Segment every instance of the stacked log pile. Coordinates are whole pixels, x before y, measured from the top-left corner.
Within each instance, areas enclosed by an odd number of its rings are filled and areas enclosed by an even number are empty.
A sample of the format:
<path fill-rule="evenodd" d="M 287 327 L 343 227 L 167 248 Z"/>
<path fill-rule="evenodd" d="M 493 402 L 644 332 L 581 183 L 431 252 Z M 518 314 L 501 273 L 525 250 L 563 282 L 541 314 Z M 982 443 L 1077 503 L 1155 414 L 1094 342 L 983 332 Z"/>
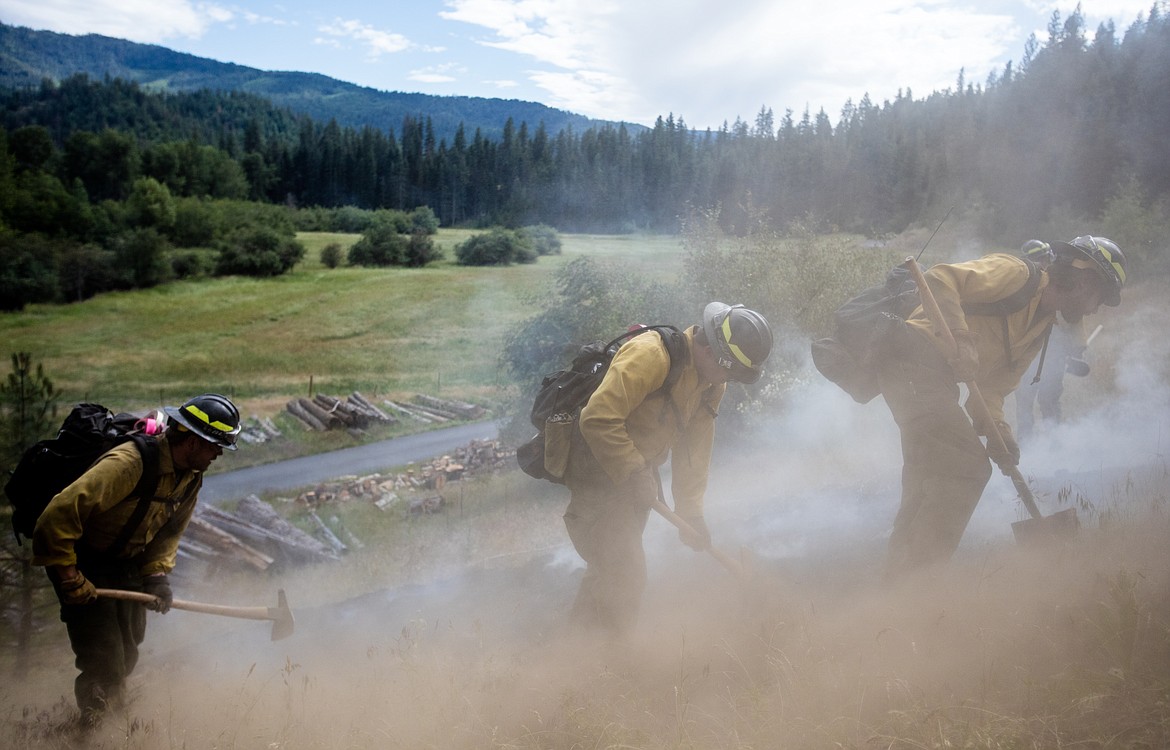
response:
<path fill-rule="evenodd" d="M 463 402 L 443 399 L 418 393 L 408 402 L 385 399 L 382 404 L 406 418 L 425 423 L 437 423 L 460 420 L 471 420 L 480 418 L 487 412 L 484 407 Z"/>
<path fill-rule="evenodd" d="M 279 516 L 275 509 L 253 494 L 240 501 L 237 511 L 232 513 L 213 506 L 199 505 L 180 543 L 180 555 L 202 561 L 213 568 L 233 566 L 263 571 L 274 565 L 287 566 L 339 559 L 337 552 L 331 546 L 316 539 Z"/>
<path fill-rule="evenodd" d="M 410 465 L 402 472 L 344 477 L 325 483 L 297 497 L 297 502 L 313 509 L 326 504 L 362 500 L 370 501 L 381 510 L 388 510 L 405 501 L 408 512 L 423 515 L 438 512 L 444 505 L 440 492 L 448 483 L 479 474 L 496 472 L 510 465 L 514 451 L 506 450 L 498 440 L 475 440 L 450 454 L 434 458 L 418 466 Z"/>
<path fill-rule="evenodd" d="M 514 451 L 506 450 L 498 440 L 474 440 L 448 454 L 408 467 L 404 471 L 342 478 L 327 482 L 296 497 L 295 502 L 308 513 L 316 529 L 316 535 L 307 533 L 286 520 L 269 504 L 252 494 L 241 500 L 233 513 L 214 506 L 200 504 L 180 543 L 179 556 L 203 562 L 211 570 L 227 567 L 264 571 L 272 567 L 285 567 L 338 559 L 350 549 L 360 547 L 363 543 L 342 526 L 336 532 L 316 514 L 322 506 L 351 501 L 367 501 L 385 512 L 397 508 L 407 516 L 425 516 L 442 512 L 447 504 L 442 492 L 446 484 L 470 476 L 496 472 L 511 465 Z"/>
<path fill-rule="evenodd" d="M 286 410 L 313 431 L 320 431 L 342 429 L 359 434 L 375 422 L 394 424 L 397 419 L 371 403 L 360 392 L 353 392 L 345 400 L 322 394 L 316 394 L 312 399 L 303 397 L 291 400 L 286 405 Z"/>
<path fill-rule="evenodd" d="M 242 424 L 239 439 L 247 443 L 254 444 L 263 443 L 283 436 L 270 418 L 263 418 L 253 415 Z"/>

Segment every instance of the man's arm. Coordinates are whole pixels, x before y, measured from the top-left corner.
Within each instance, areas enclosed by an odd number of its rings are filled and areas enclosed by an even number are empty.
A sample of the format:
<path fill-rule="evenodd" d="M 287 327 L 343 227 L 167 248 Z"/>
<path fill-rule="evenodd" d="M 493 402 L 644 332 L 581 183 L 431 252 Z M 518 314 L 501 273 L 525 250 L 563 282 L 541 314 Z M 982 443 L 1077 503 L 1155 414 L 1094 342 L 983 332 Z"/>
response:
<path fill-rule="evenodd" d="M 629 432 L 627 422 L 629 416 L 648 396 L 662 385 L 669 369 L 669 357 L 658 335 L 644 334 L 626 343 L 616 354 L 604 379 L 581 412 L 580 421 L 581 433 L 593 454 L 612 481 L 616 483 L 624 482 L 631 474 L 646 467 L 646 459 L 638 450 Z"/>
<path fill-rule="evenodd" d="M 129 451 L 116 449 L 106 454 L 79 478 L 51 500 L 37 522 L 32 541 L 34 565 L 57 567 L 76 565 L 75 545 L 87 531 L 87 527 L 96 516 L 107 513 L 121 502 L 132 492 L 142 473 L 142 462 L 137 450 L 131 446 Z"/>

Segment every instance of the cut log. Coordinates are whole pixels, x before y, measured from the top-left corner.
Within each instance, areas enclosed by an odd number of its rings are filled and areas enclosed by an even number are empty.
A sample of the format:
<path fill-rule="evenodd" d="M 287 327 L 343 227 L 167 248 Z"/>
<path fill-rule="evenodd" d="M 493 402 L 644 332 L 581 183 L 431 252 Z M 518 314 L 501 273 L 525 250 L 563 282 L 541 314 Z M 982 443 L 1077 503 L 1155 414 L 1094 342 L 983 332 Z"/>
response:
<path fill-rule="evenodd" d="M 366 409 L 378 419 L 387 422 L 396 422 L 397 419 L 386 413 L 370 402 L 359 392 L 354 391 L 349 398 Z"/>
<path fill-rule="evenodd" d="M 326 431 L 328 428 L 325 423 L 320 420 L 313 414 L 307 410 L 301 405 L 300 400 L 291 400 L 286 405 L 287 411 L 303 423 L 310 429 L 316 431 Z"/>
<path fill-rule="evenodd" d="M 300 406 L 306 411 L 311 414 L 328 429 L 339 428 L 343 426 L 341 420 L 333 414 L 322 408 L 315 401 L 302 397 L 296 400 Z"/>
<path fill-rule="evenodd" d="M 414 398 L 417 403 L 454 414 L 465 419 L 478 419 L 486 413 L 486 409 L 481 406 L 464 402 L 438 398 L 418 393 Z"/>

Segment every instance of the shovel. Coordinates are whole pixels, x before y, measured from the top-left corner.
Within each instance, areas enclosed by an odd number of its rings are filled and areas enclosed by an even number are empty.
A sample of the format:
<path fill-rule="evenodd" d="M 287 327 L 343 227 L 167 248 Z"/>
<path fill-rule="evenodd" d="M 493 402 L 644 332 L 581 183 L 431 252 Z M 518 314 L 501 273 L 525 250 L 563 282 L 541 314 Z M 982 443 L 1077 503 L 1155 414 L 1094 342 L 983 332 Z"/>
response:
<path fill-rule="evenodd" d="M 287 603 L 285 592 L 282 588 L 278 593 L 278 603 L 276 607 L 239 607 L 174 599 L 171 604 L 172 608 L 189 611 L 245 619 L 273 621 L 271 640 L 275 641 L 291 636 L 294 630 L 294 620 L 293 615 Z M 113 589 L 97 588 L 96 592 L 99 597 L 137 602 L 145 604 L 154 604 L 158 597 L 142 592 Z"/>
<path fill-rule="evenodd" d="M 742 582 L 747 581 L 748 575 L 743 564 L 712 546 L 708 546 L 705 550 L 722 565 L 732 573 Z M 666 503 L 660 499 L 656 499 L 652 507 L 668 521 L 677 528 L 685 533 L 692 535 L 696 534 L 693 528 L 682 518 L 672 511 Z"/>
<path fill-rule="evenodd" d="M 1021 500 L 1031 517 L 1012 524 L 1013 534 L 1017 542 L 1022 544 L 1072 536 L 1080 527 L 1075 508 L 1070 508 L 1046 517 L 1040 513 L 1033 494 L 1016 466 L 1000 467 L 1003 473 L 1011 479 Z M 954 338 L 915 259 L 910 256 L 903 265 L 913 277 L 919 290 L 924 312 L 935 330 L 953 350 L 956 346 Z M 1006 451 L 1006 447 L 976 382 L 970 380 L 967 384 L 971 397 L 968 402 L 974 408 L 976 421 L 989 426 L 988 443 L 1001 453 Z"/>

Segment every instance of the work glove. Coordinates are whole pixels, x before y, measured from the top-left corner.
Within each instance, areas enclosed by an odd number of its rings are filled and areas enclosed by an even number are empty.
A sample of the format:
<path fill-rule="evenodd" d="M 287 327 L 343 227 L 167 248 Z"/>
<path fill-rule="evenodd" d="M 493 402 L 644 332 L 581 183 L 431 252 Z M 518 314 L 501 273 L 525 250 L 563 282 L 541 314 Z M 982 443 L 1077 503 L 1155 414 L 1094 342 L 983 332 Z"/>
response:
<path fill-rule="evenodd" d="M 1005 474 L 1010 469 L 1018 466 L 1020 458 L 1020 448 L 1012 433 L 1010 426 L 1005 422 L 1000 421 L 995 423 L 1006 450 L 1002 452 L 998 451 L 996 447 L 997 443 L 989 436 L 987 449 L 990 457 Z"/>
<path fill-rule="evenodd" d="M 687 546 L 696 551 L 703 551 L 711 547 L 711 536 L 703 516 L 692 516 L 681 519 L 695 532 L 691 533 L 684 529 L 679 528 L 679 538 Z"/>
<path fill-rule="evenodd" d="M 970 331 L 961 330 L 952 332 L 956 345 L 955 354 L 947 360 L 957 382 L 970 382 L 975 380 L 979 366 L 979 360 L 977 346 L 978 334 Z"/>
<path fill-rule="evenodd" d="M 95 586 L 78 570 L 75 577 L 59 581 L 56 587 L 59 600 L 63 605 L 76 606 L 90 604 L 98 598 Z"/>
<path fill-rule="evenodd" d="M 157 601 L 144 605 L 149 609 L 164 614 L 170 610 L 173 600 L 173 593 L 166 574 L 156 574 L 143 577 L 142 585 L 144 593 L 155 597 Z"/>

